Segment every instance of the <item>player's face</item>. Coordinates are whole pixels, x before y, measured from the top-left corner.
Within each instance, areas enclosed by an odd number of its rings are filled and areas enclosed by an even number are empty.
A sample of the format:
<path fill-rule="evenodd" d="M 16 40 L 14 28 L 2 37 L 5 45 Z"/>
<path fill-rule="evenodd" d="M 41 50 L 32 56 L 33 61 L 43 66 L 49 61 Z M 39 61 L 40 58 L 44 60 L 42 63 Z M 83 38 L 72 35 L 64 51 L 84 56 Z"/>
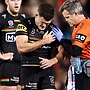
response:
<path fill-rule="evenodd" d="M 10 12 L 14 14 L 14 13 L 18 13 L 19 12 L 22 0 L 7 0 L 7 6 Z"/>
<path fill-rule="evenodd" d="M 77 23 L 77 19 L 75 18 L 77 17 L 74 13 L 73 15 L 71 14 L 66 10 L 65 9 L 62 13 L 66 21 L 70 26 L 70 27 L 74 27 Z"/>
<path fill-rule="evenodd" d="M 39 29 L 41 30 L 45 30 L 46 27 L 50 24 L 52 20 L 48 21 L 45 20 L 44 17 L 42 17 L 37 13 L 35 17 L 35 22 Z"/>

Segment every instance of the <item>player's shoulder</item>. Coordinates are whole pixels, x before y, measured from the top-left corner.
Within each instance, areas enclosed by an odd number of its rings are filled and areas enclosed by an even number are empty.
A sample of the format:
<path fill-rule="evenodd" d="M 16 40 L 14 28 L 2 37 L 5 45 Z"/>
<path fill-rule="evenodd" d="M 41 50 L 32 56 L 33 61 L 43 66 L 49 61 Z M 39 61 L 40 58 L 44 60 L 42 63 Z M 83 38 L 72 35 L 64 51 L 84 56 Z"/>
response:
<path fill-rule="evenodd" d="M 21 29 L 21 28 L 25 27 L 24 28 L 29 26 L 33 26 L 31 25 L 32 23 L 32 18 L 28 17 L 29 18 L 22 19 L 20 23 L 18 24 L 17 28 Z"/>
<path fill-rule="evenodd" d="M 58 28 L 60 28 L 58 26 L 53 23 L 50 23 L 48 27 L 51 29 L 51 27 Z"/>
<path fill-rule="evenodd" d="M 35 17 L 30 17 L 26 18 L 22 21 L 30 25 L 34 25 L 35 23 Z"/>
<path fill-rule="evenodd" d="M 24 18 L 28 18 L 29 16 L 25 13 L 20 13 L 20 17 Z"/>
<path fill-rule="evenodd" d="M 52 23 L 50 23 L 49 26 L 57 27 L 56 26 L 56 25 Z"/>

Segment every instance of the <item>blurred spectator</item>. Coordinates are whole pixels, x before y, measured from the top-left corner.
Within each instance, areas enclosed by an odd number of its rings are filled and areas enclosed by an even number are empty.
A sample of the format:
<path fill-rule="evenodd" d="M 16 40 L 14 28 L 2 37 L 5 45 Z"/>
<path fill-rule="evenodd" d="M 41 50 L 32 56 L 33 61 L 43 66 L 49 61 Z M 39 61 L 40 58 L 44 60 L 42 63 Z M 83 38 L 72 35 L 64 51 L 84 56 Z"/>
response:
<path fill-rule="evenodd" d="M 4 8 L 3 4 L 0 3 L 0 13 L 4 11 L 5 7 Z"/>
<path fill-rule="evenodd" d="M 57 12 L 58 10 L 61 6 L 65 0 L 57 0 L 56 5 L 57 6 L 56 8 Z"/>
<path fill-rule="evenodd" d="M 38 7 L 40 3 L 40 1 L 38 0 L 25 0 L 27 1 L 23 1 L 22 5 L 21 12 L 23 12 L 27 13 L 30 17 L 34 17 L 36 13 L 37 9 L 38 11 Z"/>
<path fill-rule="evenodd" d="M 79 0 L 81 3 L 84 9 L 84 10 L 88 17 L 90 17 L 90 9 L 89 11 L 90 5 L 90 0 Z"/>
<path fill-rule="evenodd" d="M 79 0 L 82 5 L 85 6 L 86 5 L 88 0 Z"/>

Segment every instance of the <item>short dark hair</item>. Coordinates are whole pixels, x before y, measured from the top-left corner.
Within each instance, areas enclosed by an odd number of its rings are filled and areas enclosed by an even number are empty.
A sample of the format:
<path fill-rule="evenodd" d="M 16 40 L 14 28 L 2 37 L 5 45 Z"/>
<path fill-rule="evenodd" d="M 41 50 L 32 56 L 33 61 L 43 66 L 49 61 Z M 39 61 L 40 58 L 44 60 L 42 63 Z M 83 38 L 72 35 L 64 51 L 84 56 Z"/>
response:
<path fill-rule="evenodd" d="M 45 4 L 41 4 L 39 7 L 38 12 L 39 10 L 39 15 L 43 17 L 45 17 L 43 18 L 47 21 L 51 20 L 54 16 L 54 8 L 49 4 L 48 3 L 44 3 Z"/>

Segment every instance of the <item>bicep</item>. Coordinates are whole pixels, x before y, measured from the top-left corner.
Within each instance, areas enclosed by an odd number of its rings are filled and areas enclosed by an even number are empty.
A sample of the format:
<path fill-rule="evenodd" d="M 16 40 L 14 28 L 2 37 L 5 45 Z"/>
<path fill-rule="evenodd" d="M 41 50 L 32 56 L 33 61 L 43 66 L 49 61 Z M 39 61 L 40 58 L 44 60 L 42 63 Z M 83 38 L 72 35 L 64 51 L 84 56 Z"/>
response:
<path fill-rule="evenodd" d="M 24 35 L 18 35 L 20 36 L 16 36 L 16 43 L 18 51 L 20 51 L 20 49 L 24 46 L 26 45 L 24 44 L 28 42 L 28 36 Z"/>

